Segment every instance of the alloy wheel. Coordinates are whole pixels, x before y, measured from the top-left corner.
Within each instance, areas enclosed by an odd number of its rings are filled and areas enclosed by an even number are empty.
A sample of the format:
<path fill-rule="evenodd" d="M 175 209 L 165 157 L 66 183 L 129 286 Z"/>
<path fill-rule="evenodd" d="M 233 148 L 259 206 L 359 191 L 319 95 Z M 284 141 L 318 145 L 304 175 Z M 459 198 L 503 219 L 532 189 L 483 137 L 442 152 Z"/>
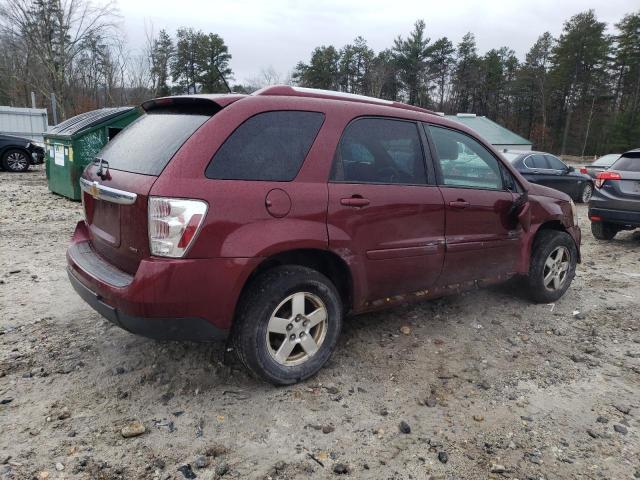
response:
<path fill-rule="evenodd" d="M 593 191 L 593 187 L 590 183 L 586 183 L 582 191 L 582 203 L 588 203 L 592 195 Z"/>
<path fill-rule="evenodd" d="M 274 360 L 283 366 L 292 366 L 302 364 L 319 351 L 326 337 L 328 317 L 328 311 L 322 300 L 317 296 L 308 292 L 297 292 L 288 296 L 276 307 L 269 320 L 267 327 L 266 339 L 269 352 Z"/>
<path fill-rule="evenodd" d="M 10 171 L 22 171 L 26 169 L 28 165 L 28 160 L 25 154 L 21 152 L 16 151 L 9 154 L 6 159 L 6 164 Z"/>
<path fill-rule="evenodd" d="M 570 263 L 570 254 L 568 249 L 564 246 L 557 246 L 550 254 L 545 262 L 543 272 L 543 282 L 545 287 L 549 290 L 560 290 L 566 281 Z"/>

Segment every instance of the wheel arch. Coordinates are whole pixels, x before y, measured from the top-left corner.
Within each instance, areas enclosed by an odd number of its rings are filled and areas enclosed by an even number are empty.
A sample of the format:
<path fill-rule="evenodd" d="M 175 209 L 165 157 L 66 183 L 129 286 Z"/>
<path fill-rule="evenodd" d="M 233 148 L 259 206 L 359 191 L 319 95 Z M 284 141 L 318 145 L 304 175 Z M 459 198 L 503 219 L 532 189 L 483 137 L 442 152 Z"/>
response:
<path fill-rule="evenodd" d="M 351 310 L 353 302 L 353 275 L 347 263 L 337 254 L 329 250 L 302 248 L 279 252 L 268 256 L 254 268 L 245 282 L 238 298 L 242 298 L 253 282 L 259 275 L 275 267 L 283 265 L 296 265 L 308 267 L 321 273 L 332 281 L 339 293 L 346 313 Z"/>
<path fill-rule="evenodd" d="M 8 151 L 17 150 L 22 152 L 27 156 L 28 164 L 30 167 L 32 164 L 32 159 L 31 154 L 26 148 L 14 145 L 6 145 L 8 146 L 0 147 L 0 162 L 4 162 L 4 158 Z"/>
<path fill-rule="evenodd" d="M 560 219 L 551 219 L 539 225 L 535 232 L 531 236 L 529 243 L 527 246 L 527 256 L 530 261 L 534 243 L 540 234 L 545 231 L 552 230 L 567 233 L 572 239 L 575 243 L 575 240 L 567 228 Z M 576 247 L 578 255 L 577 262 L 580 263 L 581 261 L 581 257 L 579 245 L 576 244 Z"/>

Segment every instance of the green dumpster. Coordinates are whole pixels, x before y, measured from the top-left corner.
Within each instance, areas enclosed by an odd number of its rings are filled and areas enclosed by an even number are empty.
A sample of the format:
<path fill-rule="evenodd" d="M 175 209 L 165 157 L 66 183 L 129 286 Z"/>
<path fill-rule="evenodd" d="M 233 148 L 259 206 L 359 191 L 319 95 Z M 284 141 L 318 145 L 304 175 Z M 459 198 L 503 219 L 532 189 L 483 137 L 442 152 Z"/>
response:
<path fill-rule="evenodd" d="M 74 200 L 80 200 L 81 194 L 79 183 L 79 179 L 86 165 L 90 163 L 101 148 L 120 131 L 132 122 L 140 115 L 140 111 L 134 107 L 118 107 L 99 109 L 84 113 L 71 118 L 59 124 L 51 129 L 44 135 L 46 155 L 46 174 L 50 191 L 64 196 Z"/>

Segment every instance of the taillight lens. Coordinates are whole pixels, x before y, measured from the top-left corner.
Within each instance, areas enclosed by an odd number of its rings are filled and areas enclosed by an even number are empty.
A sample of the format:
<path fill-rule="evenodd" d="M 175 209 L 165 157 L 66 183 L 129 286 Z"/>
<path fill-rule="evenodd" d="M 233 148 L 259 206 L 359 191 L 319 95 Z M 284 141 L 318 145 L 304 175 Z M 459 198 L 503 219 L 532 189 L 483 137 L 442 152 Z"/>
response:
<path fill-rule="evenodd" d="M 604 171 L 597 174 L 595 185 L 597 188 L 601 188 L 607 180 L 620 180 L 621 176 L 618 172 L 614 171 Z"/>
<path fill-rule="evenodd" d="M 588 171 L 586 167 L 581 167 L 579 171 L 580 171 L 580 173 L 584 174 L 588 174 Z"/>
<path fill-rule="evenodd" d="M 207 204 L 199 200 L 157 197 L 150 197 L 148 209 L 148 229 L 151 255 L 178 258 L 183 257 L 199 231 L 207 211 Z"/>

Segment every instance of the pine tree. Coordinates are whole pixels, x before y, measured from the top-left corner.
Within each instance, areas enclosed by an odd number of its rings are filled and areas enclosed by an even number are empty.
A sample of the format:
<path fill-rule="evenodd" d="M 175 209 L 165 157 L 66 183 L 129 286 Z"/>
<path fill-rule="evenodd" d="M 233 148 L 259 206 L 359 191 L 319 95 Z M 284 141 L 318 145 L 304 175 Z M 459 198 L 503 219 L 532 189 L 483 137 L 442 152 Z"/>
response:
<path fill-rule="evenodd" d="M 420 105 L 425 106 L 429 104 L 428 92 L 426 87 L 425 76 L 429 51 L 428 47 L 430 39 L 425 36 L 426 25 L 424 20 L 419 20 L 414 24 L 414 28 L 405 40 L 400 35 L 395 39 L 393 49 L 394 58 L 397 64 L 399 76 L 401 82 L 408 95 L 408 103 L 412 105 Z"/>
<path fill-rule="evenodd" d="M 471 112 L 475 110 L 476 104 L 477 87 L 479 82 L 479 59 L 477 53 L 475 38 L 473 34 L 470 32 L 463 37 L 457 48 L 457 61 L 453 81 L 453 87 L 455 100 L 455 109 L 459 112 Z"/>
<path fill-rule="evenodd" d="M 165 30 L 160 30 L 158 37 L 153 42 L 150 57 L 151 65 L 152 88 L 157 96 L 165 96 L 170 94 L 169 79 L 169 68 L 175 51 L 172 39 Z"/>
<path fill-rule="evenodd" d="M 202 93 L 228 93 L 228 85 L 225 80 L 232 75 L 232 71 L 228 64 L 232 57 L 228 52 L 228 47 L 224 44 L 224 40 L 219 35 L 211 33 L 202 40 L 202 63 L 200 67 L 201 72 L 198 79 L 202 86 Z"/>
<path fill-rule="evenodd" d="M 561 132 L 560 154 L 569 152 L 578 154 L 582 152 L 592 129 L 591 121 L 600 105 L 603 96 L 607 90 L 607 67 L 610 39 L 605 33 L 606 24 L 597 20 L 593 9 L 571 17 L 565 24 L 563 31 L 552 53 L 552 62 L 553 100 L 559 107 L 556 111 L 555 130 Z M 598 124 L 603 120 L 603 115 L 597 115 Z"/>
<path fill-rule="evenodd" d="M 429 75 L 436 81 L 439 97 L 438 109 L 444 112 L 444 101 L 447 88 L 447 83 L 450 79 L 451 74 L 455 63 L 455 49 L 452 43 L 447 37 L 443 37 L 434 42 L 429 49 L 428 54 L 429 58 L 428 63 Z"/>

